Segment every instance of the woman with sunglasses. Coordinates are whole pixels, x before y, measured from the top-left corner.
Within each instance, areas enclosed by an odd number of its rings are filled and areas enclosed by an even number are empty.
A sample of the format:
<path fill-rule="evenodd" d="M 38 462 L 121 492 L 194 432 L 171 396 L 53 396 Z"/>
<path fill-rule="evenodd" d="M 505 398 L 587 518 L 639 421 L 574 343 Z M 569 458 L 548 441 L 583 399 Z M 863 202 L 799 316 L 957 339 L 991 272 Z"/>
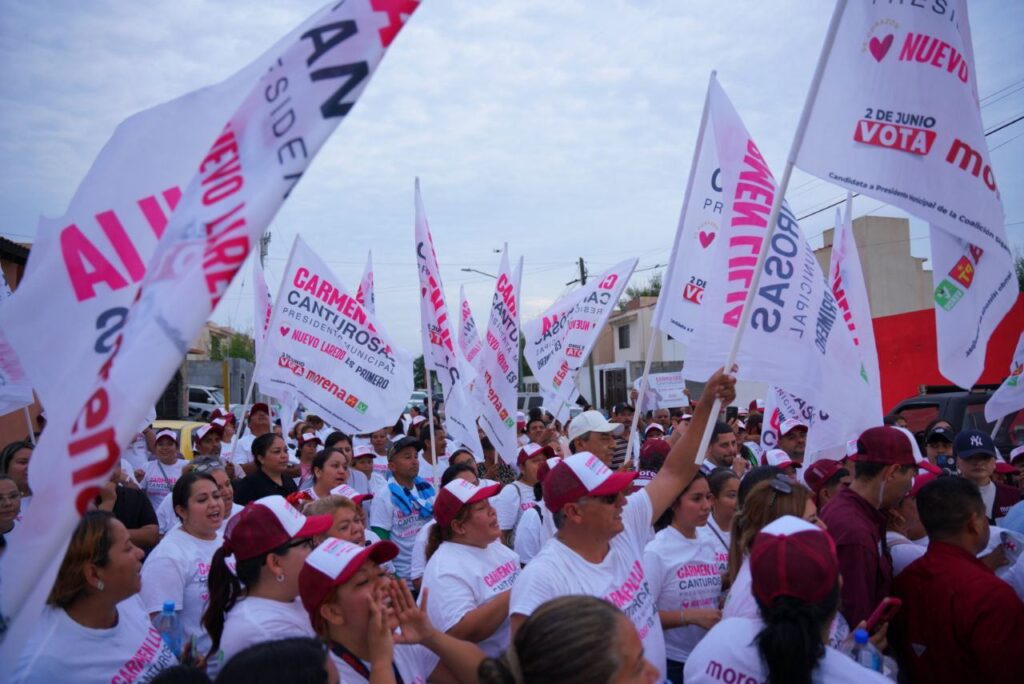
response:
<path fill-rule="evenodd" d="M 305 559 L 313 548 L 313 538 L 326 532 L 331 527 L 332 517 L 327 515 L 305 517 L 279 496 L 269 496 L 251 503 L 231 521 L 224 535 L 224 543 L 213 556 L 209 579 L 209 604 L 203 616 L 203 624 L 211 639 L 210 657 L 226 662 L 251 644 L 291 637 L 314 636 L 307 615 L 298 599 L 298 578 Z M 227 565 L 228 556 L 234 556 L 234 571 Z"/>

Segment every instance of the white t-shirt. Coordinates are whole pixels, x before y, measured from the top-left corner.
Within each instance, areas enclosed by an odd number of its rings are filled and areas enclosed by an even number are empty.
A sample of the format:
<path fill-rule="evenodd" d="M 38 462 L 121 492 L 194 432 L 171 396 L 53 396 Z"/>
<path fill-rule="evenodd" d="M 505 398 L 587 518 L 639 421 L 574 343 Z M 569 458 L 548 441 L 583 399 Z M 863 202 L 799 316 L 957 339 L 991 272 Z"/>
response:
<path fill-rule="evenodd" d="M 691 609 L 714 609 L 718 607 L 722 589 L 722 581 L 713 539 L 708 532 L 698 532 L 695 539 L 688 539 L 670 525 L 657 534 L 654 540 L 647 545 L 644 556 L 644 565 L 652 588 L 656 595 L 656 605 L 659 610 L 676 611 Z M 686 662 L 693 648 L 708 631 L 698 625 L 687 625 L 664 631 L 666 655 L 669 659 L 681 662 Z"/>
<path fill-rule="evenodd" d="M 497 540 L 483 548 L 452 542 L 443 542 L 428 561 L 423 575 L 422 588 L 429 589 L 431 596 L 427 607 L 428 615 L 435 626 L 446 632 L 460 622 L 465 615 L 512 588 L 520 572 L 520 562 L 516 553 Z M 492 635 L 476 643 L 490 657 L 498 657 L 507 649 L 510 639 L 509 620 L 507 616 Z"/>
<path fill-rule="evenodd" d="M 517 480 L 504 486 L 496 497 L 492 498 L 492 504 L 495 509 L 500 529 L 504 531 L 514 530 L 520 518 L 526 510 L 532 507 L 535 502 L 534 495 L 534 488 Z"/>
<path fill-rule="evenodd" d="M 233 461 L 236 466 L 240 466 L 244 464 L 253 462 L 254 460 L 251 449 L 253 443 L 256 438 L 251 432 L 246 431 L 246 433 L 238 438 L 233 457 Z M 244 472 L 240 472 L 242 468 L 236 468 L 236 477 L 244 477 Z"/>
<path fill-rule="evenodd" d="M 439 488 L 439 483 L 444 471 L 448 468 L 450 456 L 447 454 L 437 454 L 437 482 L 434 481 L 434 472 L 429 452 L 419 452 L 419 477 L 431 483 L 436 489 Z"/>
<path fill-rule="evenodd" d="M 426 555 L 426 547 L 429 537 L 431 528 L 436 525 L 436 521 L 431 519 L 419 530 L 414 540 L 411 561 L 410 579 L 415 580 L 423 577 L 427 562 Z"/>
<path fill-rule="evenodd" d="M 153 550 L 143 564 L 141 597 L 146 610 L 149 614 L 161 612 L 164 601 L 174 601 L 176 610 L 180 611 L 179 615 L 185 638 L 195 635 L 199 652 L 209 652 L 211 642 L 200 621 L 209 599 L 208 580 L 212 557 L 222 543 L 220 531 L 214 540 L 201 540 L 189 534 L 179 527 L 170 531 Z"/>
<path fill-rule="evenodd" d="M 927 547 L 928 538 L 926 536 L 921 540 L 914 541 L 894 531 L 886 531 L 886 541 L 892 557 L 894 578 L 913 562 L 925 554 Z"/>
<path fill-rule="evenodd" d="M 523 564 L 527 564 L 540 552 L 543 547 L 556 533 L 553 514 L 546 507 L 542 501 L 538 501 L 535 506 L 536 510 L 523 512 L 516 527 L 514 543 L 514 549 Z"/>
<path fill-rule="evenodd" d="M 697 645 L 686 662 L 684 681 L 688 683 L 719 682 L 763 682 L 767 680 L 768 671 L 753 640 L 764 626 L 760 619 L 740 618 L 722 619 Z M 826 647 L 825 652 L 812 674 L 812 681 L 818 684 L 862 684 L 871 682 L 888 683 L 888 679 L 880 673 L 869 670 L 842 653 L 830 647 Z"/>
<path fill-rule="evenodd" d="M 171 497 L 165 497 L 164 499 L 156 510 L 156 514 L 158 522 L 158 528 L 161 535 L 165 535 L 171 530 L 180 527 L 181 522 L 174 511 L 173 506 L 173 502 Z M 232 516 L 241 511 L 244 507 L 238 504 L 232 503 L 232 508 L 230 514 L 223 519 L 220 528 L 222 532 Z"/>
<path fill-rule="evenodd" d="M 348 484 L 350 486 L 358 492 L 362 494 L 367 494 L 371 493 L 370 490 L 369 482 L 365 474 L 359 471 L 350 468 Z"/>
<path fill-rule="evenodd" d="M 171 493 L 174 485 L 181 476 L 183 468 L 189 463 L 185 459 L 180 459 L 170 465 L 164 464 L 157 460 L 147 462 L 143 468 L 143 477 L 139 484 L 141 489 L 148 497 L 155 511 L 164 499 Z"/>
<path fill-rule="evenodd" d="M 15 671 L 12 683 L 32 683 L 49 684 L 53 682 L 72 681 L 84 684 L 106 684 L 114 682 L 148 683 L 161 670 L 177 665 L 177 659 L 165 644 L 158 631 L 153 626 L 140 598 L 136 595 L 118 603 L 118 623 L 110 629 L 94 629 L 85 627 L 72 620 L 63 609 L 48 607 L 40 618 Z"/>
<path fill-rule="evenodd" d="M 713 542 L 721 573 L 727 573 L 729 553 L 729 548 L 731 544 L 731 532 L 723 531 L 715 520 L 713 515 L 709 515 L 707 526 L 700 528 L 701 531 L 706 533 Z"/>
<path fill-rule="evenodd" d="M 389 471 L 389 462 L 387 457 L 376 455 L 373 459 L 373 466 L 372 471 L 374 475 L 379 474 L 384 478 Z"/>
<path fill-rule="evenodd" d="M 394 560 L 397 575 L 404 579 L 411 579 L 411 564 L 414 541 L 418 532 L 432 518 L 422 518 L 417 510 L 413 509 L 407 515 L 394 505 L 391 492 L 387 487 L 376 494 L 371 503 L 369 526 L 390 532 L 390 540 L 398 546 L 399 554 Z"/>
<path fill-rule="evenodd" d="M 627 498 L 622 517 L 624 530 L 611 540 L 608 554 L 601 563 L 590 563 L 554 536 L 525 568 L 513 587 L 510 608 L 510 614 L 530 615 L 543 603 L 553 598 L 570 595 L 588 595 L 606 599 L 623 611 L 633 622 L 644 645 L 646 658 L 658 668 L 661 678 L 665 678 L 665 649 L 662 628 L 656 611 L 654 597 L 642 563 L 644 548 L 652 527 L 652 506 L 646 490 L 641 490 Z"/>
<path fill-rule="evenodd" d="M 227 614 L 220 647 L 224 663 L 249 646 L 259 643 L 294 637 L 315 637 L 308 614 L 297 597 L 291 603 L 256 597 L 245 597 L 235 604 Z"/>
<path fill-rule="evenodd" d="M 979 489 L 984 505 L 986 513 L 986 517 L 993 510 L 997 489 L 995 483 L 991 480 L 987 485 L 979 487 Z"/>
<path fill-rule="evenodd" d="M 375 471 L 372 475 L 369 481 L 369 491 L 376 496 L 389 482 L 389 471 L 377 472 Z"/>
<path fill-rule="evenodd" d="M 440 659 L 433 652 L 421 645 L 395 644 L 393 654 L 393 662 L 405 684 L 426 684 L 428 678 L 436 668 Z M 339 674 L 339 682 L 364 682 L 368 679 L 355 670 L 331 650 L 330 654 Z M 366 671 L 370 671 L 369 663 L 362 661 Z"/>

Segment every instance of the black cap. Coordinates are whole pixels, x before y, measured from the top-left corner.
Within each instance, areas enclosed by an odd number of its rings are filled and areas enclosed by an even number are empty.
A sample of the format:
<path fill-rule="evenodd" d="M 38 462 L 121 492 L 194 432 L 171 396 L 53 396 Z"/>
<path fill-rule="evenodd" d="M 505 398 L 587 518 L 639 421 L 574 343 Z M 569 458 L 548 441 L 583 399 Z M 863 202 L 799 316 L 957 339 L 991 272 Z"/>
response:
<path fill-rule="evenodd" d="M 418 452 L 424 448 L 424 444 L 414 437 L 406 436 L 392 443 L 389 453 L 389 458 L 393 457 L 397 453 L 405 448 L 412 447 Z"/>
<path fill-rule="evenodd" d="M 939 425 L 932 428 L 928 433 L 925 439 L 926 444 L 941 440 L 949 443 L 953 443 L 953 433 L 951 429 L 943 425 Z"/>
<path fill-rule="evenodd" d="M 958 458 L 968 459 L 978 457 L 995 458 L 996 452 L 994 443 L 990 436 L 984 432 L 977 430 L 966 430 L 959 433 L 956 438 L 953 449 L 954 455 Z"/>

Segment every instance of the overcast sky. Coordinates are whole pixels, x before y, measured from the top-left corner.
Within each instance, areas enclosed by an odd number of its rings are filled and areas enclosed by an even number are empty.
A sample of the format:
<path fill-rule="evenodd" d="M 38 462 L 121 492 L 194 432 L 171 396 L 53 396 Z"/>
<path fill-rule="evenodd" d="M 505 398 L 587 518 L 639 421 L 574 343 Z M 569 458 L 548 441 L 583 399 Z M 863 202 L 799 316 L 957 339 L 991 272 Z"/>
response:
<path fill-rule="evenodd" d="M 583 256 L 594 275 L 626 256 L 639 256 L 641 269 L 665 263 L 669 257 L 710 69 L 718 76 L 776 174 L 780 173 L 833 6 L 828 1 L 723 2 L 719 0 L 427 0 L 399 36 L 358 104 L 320 153 L 274 222 L 266 273 L 275 293 L 292 239 L 298 231 L 325 259 L 353 291 L 369 250 L 375 254 L 378 312 L 387 329 L 410 350 L 419 350 L 419 320 L 413 237 L 413 178 L 419 174 L 451 308 L 456 309 L 459 285 L 464 283 L 479 324 L 484 324 L 493 281 L 462 268 L 496 272 L 500 246 L 507 241 L 514 256 L 525 255 L 523 319 L 538 315 L 578 274 L 576 260 Z M 31 241 L 39 215 L 61 216 L 75 188 L 118 123 L 134 112 L 228 77 L 321 6 L 319 0 L 152 0 L 148 2 L 5 0 L 0 15 L 0 218 L 0 233 L 14 240 Z M 989 129 L 1024 114 L 1024 2 L 971 0 L 970 9 L 983 119 Z M 987 138 L 1004 200 L 1009 239 L 1018 250 L 1024 248 L 1024 127 L 1023 121 Z M 252 328 L 252 290 L 247 267 L 213 315 L 215 321 L 245 330 Z M 800 217 L 843 196 L 837 187 L 796 172 L 787 197 Z M 802 222 L 815 247 L 834 216 L 830 209 Z M 853 214 L 906 215 L 873 199 L 857 199 Z M 914 223 L 911 252 L 927 257 L 926 229 Z"/>

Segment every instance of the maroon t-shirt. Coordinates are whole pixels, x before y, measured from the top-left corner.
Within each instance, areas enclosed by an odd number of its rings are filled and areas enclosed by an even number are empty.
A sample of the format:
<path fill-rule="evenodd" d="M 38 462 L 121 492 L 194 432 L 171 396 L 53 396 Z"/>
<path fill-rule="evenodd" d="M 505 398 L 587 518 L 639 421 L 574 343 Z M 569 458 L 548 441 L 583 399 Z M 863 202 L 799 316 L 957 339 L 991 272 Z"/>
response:
<path fill-rule="evenodd" d="M 828 527 L 828 532 L 835 542 L 839 566 L 843 581 L 841 592 L 841 612 L 852 629 L 868 618 L 878 603 L 890 594 L 893 575 L 892 561 L 885 539 L 886 517 L 865 499 L 848 487 L 843 487 L 823 508 L 820 515 Z"/>

